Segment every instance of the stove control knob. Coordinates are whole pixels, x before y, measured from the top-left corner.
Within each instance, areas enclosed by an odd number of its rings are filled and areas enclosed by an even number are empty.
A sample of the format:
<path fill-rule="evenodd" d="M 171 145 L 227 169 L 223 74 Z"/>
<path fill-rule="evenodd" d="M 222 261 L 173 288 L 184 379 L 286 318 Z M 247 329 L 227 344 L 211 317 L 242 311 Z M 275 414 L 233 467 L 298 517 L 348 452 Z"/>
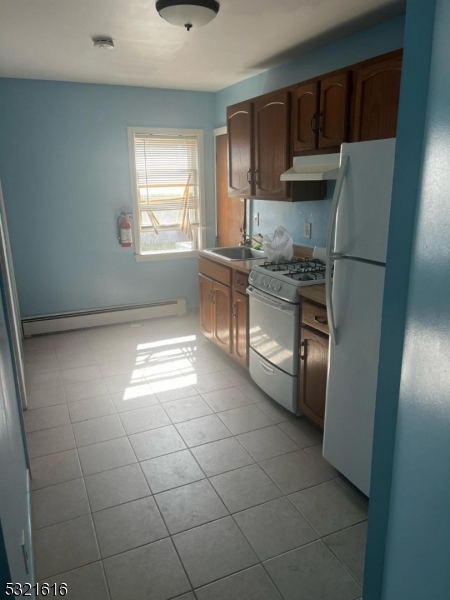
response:
<path fill-rule="evenodd" d="M 254 281 L 256 279 L 257 275 L 252 271 L 251 270 L 249 277 L 249 281 Z"/>
<path fill-rule="evenodd" d="M 269 285 L 270 289 L 273 289 L 275 287 L 276 281 L 274 279 L 270 279 Z"/>
<path fill-rule="evenodd" d="M 277 281 L 275 284 L 275 288 L 274 286 L 275 291 L 279 291 L 280 290 L 282 286 L 281 282 Z"/>

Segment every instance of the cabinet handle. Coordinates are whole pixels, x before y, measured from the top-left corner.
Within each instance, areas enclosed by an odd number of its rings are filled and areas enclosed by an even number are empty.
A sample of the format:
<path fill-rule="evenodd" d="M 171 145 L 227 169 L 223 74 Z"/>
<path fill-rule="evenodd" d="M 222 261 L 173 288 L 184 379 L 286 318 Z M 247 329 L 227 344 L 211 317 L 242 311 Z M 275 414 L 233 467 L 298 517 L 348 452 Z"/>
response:
<path fill-rule="evenodd" d="M 245 284 L 245 282 L 241 280 L 237 280 L 237 285 L 242 286 L 246 285 Z"/>
<path fill-rule="evenodd" d="M 211 304 L 215 304 L 214 297 L 215 296 L 215 292 L 214 291 L 210 291 L 209 294 L 209 301 Z"/>
<path fill-rule="evenodd" d="M 317 114 L 315 114 L 311 117 L 310 126 L 311 130 L 313 134 L 315 134 L 317 129 Z M 315 127 L 313 127 L 313 121 L 315 121 Z"/>
<path fill-rule="evenodd" d="M 322 128 L 323 122 L 323 118 L 324 114 L 322 110 L 319 114 L 319 122 L 318 131 L 320 134 L 323 130 L 323 126 Z M 322 124 L 321 122 L 322 120 Z"/>
<path fill-rule="evenodd" d="M 324 317 L 314 316 L 314 321 L 322 325 L 328 325 L 328 321 L 326 317 Z"/>
<path fill-rule="evenodd" d="M 301 342 L 300 347 L 300 359 L 303 360 L 305 359 L 305 352 L 306 344 L 305 342 Z"/>
<path fill-rule="evenodd" d="M 254 177 L 256 185 L 260 184 L 259 183 L 258 178 L 258 176 L 257 176 L 259 171 L 257 170 L 259 169 L 255 169 L 254 175 L 255 173 L 255 179 Z"/>
<path fill-rule="evenodd" d="M 233 316 L 231 317 L 236 319 L 237 316 L 235 311 L 236 311 L 237 304 L 235 302 L 232 306 L 232 312 L 231 315 Z"/>
<path fill-rule="evenodd" d="M 251 183 L 251 170 L 250 168 L 247 172 L 247 182 L 250 183 Z"/>

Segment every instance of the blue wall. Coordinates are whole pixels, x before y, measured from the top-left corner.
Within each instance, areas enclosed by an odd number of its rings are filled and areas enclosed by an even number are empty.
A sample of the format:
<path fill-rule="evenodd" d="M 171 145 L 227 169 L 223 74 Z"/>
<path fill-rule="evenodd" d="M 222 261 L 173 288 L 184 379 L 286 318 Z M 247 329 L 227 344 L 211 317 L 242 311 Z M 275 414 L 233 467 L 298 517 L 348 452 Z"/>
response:
<path fill-rule="evenodd" d="M 22 316 L 27 316 L 180 297 L 186 297 L 190 307 L 198 304 L 197 261 L 193 259 L 136 263 L 132 250 L 121 249 L 116 240 L 115 222 L 118 212 L 131 209 L 131 192 L 126 127 L 132 125 L 201 128 L 205 130 L 207 221 L 207 245 L 214 245 L 213 127 L 224 125 L 226 105 L 402 47 L 404 18 L 398 17 L 377 26 L 305 55 L 300 58 L 213 94 L 199 92 L 25 80 L 0 79 L 0 172 L 8 214 Z M 330 186 L 327 201 L 291 203 L 254 201 L 250 212 L 260 212 L 260 225 L 253 232 L 272 232 L 277 224 L 282 224 L 290 231 L 296 243 L 313 246 L 324 245 L 332 191 Z M 304 221 L 312 223 L 312 236 L 309 241 L 302 237 Z"/>
<path fill-rule="evenodd" d="M 214 245 L 214 210 L 213 149 L 214 95 L 208 93 L 128 87 L 25 80 L 0 79 L 0 172 L 8 217 L 22 316 L 143 302 L 185 296 L 190 307 L 198 305 L 197 260 L 193 258 L 136 263 L 132 250 L 120 248 L 116 238 L 116 219 L 120 210 L 131 210 L 131 188 L 128 153 L 127 126 L 147 126 L 201 128 L 205 130 L 205 156 L 208 244 Z"/>
<path fill-rule="evenodd" d="M 380 600 L 385 554 L 385 546 L 388 523 L 393 459 L 400 380 L 403 358 L 403 349 L 411 257 L 423 153 L 423 141 L 428 94 L 434 18 L 433 17 L 433 0 L 409 0 L 406 16 L 404 54 L 393 188 L 382 322 L 377 400 L 376 409 L 372 469 L 371 496 L 365 579 L 364 600 Z M 399 598 L 411 598 L 406 594 L 399 594 Z"/>
<path fill-rule="evenodd" d="M 421 178 L 418 189 L 418 205 L 411 260 L 410 281 L 398 413 L 383 595 L 383 600 L 406 598 L 410 600 L 443 600 L 450 597 L 449 557 L 450 553 L 450 479 L 449 475 L 450 437 L 450 172 L 450 73 L 448 66 L 450 51 L 450 3 L 446 0 L 436 0 L 435 16 Z M 429 0 L 410 0 L 408 7 L 419 21 L 431 20 L 434 2 Z M 416 37 L 410 44 L 422 46 L 424 38 Z M 417 92 L 417 84 L 411 89 Z"/>
<path fill-rule="evenodd" d="M 381 24 L 304 55 L 294 60 L 219 91 L 215 96 L 215 127 L 226 125 L 226 106 L 315 77 L 402 47 L 403 43 L 404 15 L 389 20 Z M 260 201 L 252 201 L 251 213 L 260 212 L 260 226 L 252 228 L 253 233 L 271 233 L 277 225 L 282 225 L 290 232 L 296 243 L 306 246 L 325 246 L 326 236 L 333 186 L 329 185 L 327 199 L 322 201 L 291 203 Z M 311 239 L 303 238 L 304 222 L 311 222 Z"/>

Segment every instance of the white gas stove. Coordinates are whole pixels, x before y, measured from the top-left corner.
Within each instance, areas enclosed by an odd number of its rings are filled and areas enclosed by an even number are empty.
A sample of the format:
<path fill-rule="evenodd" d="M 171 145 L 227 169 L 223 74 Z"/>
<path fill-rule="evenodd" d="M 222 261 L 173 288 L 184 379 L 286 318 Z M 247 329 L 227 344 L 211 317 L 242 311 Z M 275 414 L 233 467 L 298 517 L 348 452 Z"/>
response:
<path fill-rule="evenodd" d="M 325 283 L 325 263 L 318 258 L 308 259 L 296 258 L 288 261 L 269 262 L 253 267 L 250 273 L 247 291 L 249 298 L 249 333 L 250 337 L 249 368 L 252 379 L 271 397 L 293 413 L 298 413 L 299 339 L 301 306 L 298 291 L 300 287 Z"/>
<path fill-rule="evenodd" d="M 250 285 L 277 298 L 280 298 L 292 303 L 297 304 L 301 301 L 297 292 L 299 287 L 325 283 L 325 263 L 321 260 L 316 258 L 310 259 L 294 258 L 288 261 L 279 261 L 269 262 L 253 267 L 249 276 L 249 281 Z"/>

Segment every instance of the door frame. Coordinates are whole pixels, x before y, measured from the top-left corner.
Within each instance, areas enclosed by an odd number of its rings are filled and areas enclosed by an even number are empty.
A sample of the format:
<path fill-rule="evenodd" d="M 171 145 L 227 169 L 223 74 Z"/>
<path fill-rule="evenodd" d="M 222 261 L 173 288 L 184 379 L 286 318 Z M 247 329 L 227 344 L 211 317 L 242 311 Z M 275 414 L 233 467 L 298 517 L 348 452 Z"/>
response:
<path fill-rule="evenodd" d="M 227 126 L 222 126 L 224 127 L 215 128 L 213 132 L 214 134 L 214 197 L 215 219 L 214 217 L 215 225 L 215 247 L 217 247 L 218 237 L 218 230 L 217 207 L 217 144 L 216 137 L 227 134 Z"/>
<path fill-rule="evenodd" d="M 227 126 L 222 127 L 216 128 L 213 130 L 214 138 L 214 189 L 215 225 L 215 247 L 217 247 L 218 235 L 217 203 L 217 149 L 217 143 L 216 138 L 219 136 L 228 134 Z M 247 199 L 246 206 L 246 210 L 247 234 L 250 235 L 252 234 L 252 223 L 250 218 L 252 205 L 252 199 Z"/>

